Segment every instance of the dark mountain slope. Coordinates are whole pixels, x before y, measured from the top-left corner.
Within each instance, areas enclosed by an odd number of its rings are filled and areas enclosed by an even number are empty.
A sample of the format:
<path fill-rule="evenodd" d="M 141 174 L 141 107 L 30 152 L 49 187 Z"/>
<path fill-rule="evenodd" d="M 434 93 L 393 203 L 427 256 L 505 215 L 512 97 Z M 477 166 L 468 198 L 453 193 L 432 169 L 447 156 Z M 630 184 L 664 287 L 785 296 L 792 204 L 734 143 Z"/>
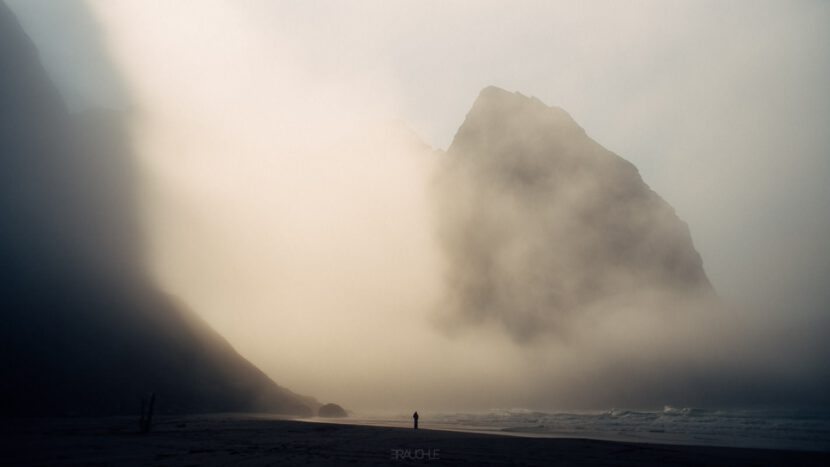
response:
<path fill-rule="evenodd" d="M 123 114 L 103 110 L 71 116 L 41 65 L 36 50 L 7 7 L 0 2 L 0 250 L 0 411 L 5 416 L 137 413 L 142 396 L 155 391 L 159 412 L 261 411 L 301 415 L 315 414 L 319 405 L 314 399 L 297 395 L 281 387 L 245 359 L 203 321 L 157 289 L 144 273 L 135 199 L 135 175 Z"/>

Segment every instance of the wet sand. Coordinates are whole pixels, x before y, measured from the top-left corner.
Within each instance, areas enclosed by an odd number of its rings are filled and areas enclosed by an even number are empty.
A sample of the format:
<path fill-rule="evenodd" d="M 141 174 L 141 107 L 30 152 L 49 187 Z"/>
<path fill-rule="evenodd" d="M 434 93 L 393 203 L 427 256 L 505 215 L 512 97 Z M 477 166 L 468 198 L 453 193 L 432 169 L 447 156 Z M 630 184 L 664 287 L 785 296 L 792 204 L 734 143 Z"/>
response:
<path fill-rule="evenodd" d="M 159 417 L 151 433 L 139 434 L 137 419 L 130 418 L 2 420 L 0 465 L 76 465 L 161 466 L 232 465 L 250 466 L 269 465 L 521 465 L 545 466 L 552 465 L 658 466 L 673 465 L 695 466 L 702 465 L 754 466 L 830 465 L 830 453 L 618 442 L 563 438 L 535 438 L 434 430 L 370 426 L 272 419 L 238 415 L 207 415 L 190 417 Z"/>

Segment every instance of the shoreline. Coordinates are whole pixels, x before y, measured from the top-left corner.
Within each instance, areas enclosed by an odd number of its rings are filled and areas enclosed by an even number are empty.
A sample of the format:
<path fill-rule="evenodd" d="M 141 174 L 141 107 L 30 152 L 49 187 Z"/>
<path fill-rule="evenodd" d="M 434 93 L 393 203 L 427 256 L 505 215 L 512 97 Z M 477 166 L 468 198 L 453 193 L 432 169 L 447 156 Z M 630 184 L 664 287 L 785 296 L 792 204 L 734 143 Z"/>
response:
<path fill-rule="evenodd" d="M 3 420 L 1 433 L 4 446 L 1 457 L 4 465 L 160 465 L 172 467 L 190 465 L 343 465 L 398 465 L 468 463 L 474 465 L 623 465 L 627 466 L 688 465 L 830 465 L 830 453 L 822 452 L 611 441 L 560 437 L 532 437 L 498 433 L 475 433 L 428 428 L 416 430 L 410 428 L 362 425 L 340 421 L 277 418 L 254 414 L 223 414 L 175 417 L 160 417 L 149 434 L 138 434 L 136 417 Z"/>
<path fill-rule="evenodd" d="M 598 432 L 587 432 L 579 433 L 547 431 L 523 431 L 519 429 L 504 428 L 480 429 L 473 426 L 456 425 L 420 421 L 420 429 L 429 430 L 511 437 L 550 439 L 569 439 L 626 443 L 687 446 L 692 447 L 708 447 L 750 449 L 760 449 L 778 451 L 826 452 L 830 454 L 830 445 L 824 449 L 808 444 L 799 447 L 789 446 L 769 446 L 762 443 L 746 441 L 742 443 L 719 440 L 696 440 L 675 433 L 672 439 L 671 434 L 659 433 L 641 433 L 645 436 L 637 436 L 633 433 L 629 434 L 617 434 Z M 311 423 L 326 423 L 352 425 L 360 427 L 365 426 L 392 428 L 411 429 L 411 425 L 402 421 L 388 420 L 376 420 L 369 418 L 357 418 L 329 419 L 317 417 L 299 418 L 294 420 Z"/>

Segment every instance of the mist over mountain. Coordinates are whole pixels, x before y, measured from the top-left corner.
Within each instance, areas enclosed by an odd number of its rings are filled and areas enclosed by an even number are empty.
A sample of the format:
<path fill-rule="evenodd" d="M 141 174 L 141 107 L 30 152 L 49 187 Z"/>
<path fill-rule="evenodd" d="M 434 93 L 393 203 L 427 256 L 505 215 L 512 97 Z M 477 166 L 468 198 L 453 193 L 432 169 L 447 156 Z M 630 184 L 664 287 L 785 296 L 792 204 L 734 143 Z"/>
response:
<path fill-rule="evenodd" d="M 826 406 L 827 373 L 817 356 L 826 353 L 811 331 L 799 330 L 804 340 L 796 347 L 780 337 L 792 332 L 755 318 L 751 310 L 721 300 L 711 285 L 686 223 L 677 216 L 673 208 L 644 182 L 635 166 L 592 140 L 564 109 L 547 106 L 539 100 L 491 86 L 482 90 L 436 169 L 434 188 L 437 240 L 444 259 L 445 294 L 437 315 L 439 328 L 462 340 L 478 333 L 497 331 L 508 336 L 529 364 L 523 379 L 530 388 L 525 396 L 534 406 L 607 407 L 652 407 L 664 404 L 705 407 L 754 406 Z"/>
<path fill-rule="evenodd" d="M 458 321 L 477 322 L 493 320 L 502 324 L 516 339 L 523 340 L 544 333 L 564 333 L 572 318 L 613 307 L 651 304 L 656 300 L 682 302 L 714 294 L 687 227 L 664 200 L 644 183 L 635 166 L 599 145 L 562 109 L 547 106 L 539 100 L 490 86 L 481 92 L 449 147 L 438 184 L 442 201 L 438 207 L 441 244 L 447 257 L 450 308 Z M 679 312 L 667 305 L 665 313 Z"/>
<path fill-rule="evenodd" d="M 827 224 L 825 106 L 815 96 L 827 76 L 820 17 L 807 7 L 737 8 L 725 16 L 707 7 L 684 8 L 579 8 L 560 16 L 561 4 L 447 6 L 412 16 L 408 3 L 333 7 L 265 2 L 39 2 L 8 0 L 39 52 L 5 11 L 0 36 L 2 101 L 0 155 L 2 396 L 21 413 L 133 413 L 150 390 L 165 411 L 254 410 L 312 413 L 318 402 L 289 394 L 256 369 L 298 390 L 355 410 L 478 410 L 496 407 L 540 408 L 830 406 L 826 301 L 827 256 L 821 248 Z M 786 33 L 770 34 L 767 17 L 786 22 Z M 470 106 L 486 82 L 540 98 L 489 88 Z M 503 36 L 505 19 L 523 25 Z M 447 153 L 427 146 L 444 147 L 464 121 Z"/>
<path fill-rule="evenodd" d="M 70 114 L 39 61 L 37 51 L 5 4 L 0 3 L 0 225 L 0 310 L 0 409 L 4 416 L 34 415 L 138 413 L 141 398 L 154 391 L 159 412 L 265 411 L 301 415 L 311 415 L 321 404 L 282 388 L 235 351 L 230 344 L 193 313 L 156 288 L 144 269 L 135 190 L 136 174 L 126 128 L 128 114 L 104 110 Z"/>

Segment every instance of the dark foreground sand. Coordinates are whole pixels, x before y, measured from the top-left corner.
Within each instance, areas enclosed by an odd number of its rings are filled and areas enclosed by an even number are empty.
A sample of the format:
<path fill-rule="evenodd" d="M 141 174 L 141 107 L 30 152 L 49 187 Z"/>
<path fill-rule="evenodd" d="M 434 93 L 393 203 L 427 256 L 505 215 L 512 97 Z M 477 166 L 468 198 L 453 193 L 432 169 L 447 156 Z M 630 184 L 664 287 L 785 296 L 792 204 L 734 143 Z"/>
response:
<path fill-rule="evenodd" d="M 830 453 L 628 443 L 577 439 L 532 438 L 430 430 L 319 423 L 226 415 L 180 418 L 161 418 L 151 434 L 138 434 L 136 420 L 124 418 L 37 420 L 2 420 L 0 466 L 35 465 L 124 465 L 185 466 L 208 465 L 454 465 L 636 465 L 640 466 L 689 465 L 759 466 L 768 465 L 830 465 Z"/>

